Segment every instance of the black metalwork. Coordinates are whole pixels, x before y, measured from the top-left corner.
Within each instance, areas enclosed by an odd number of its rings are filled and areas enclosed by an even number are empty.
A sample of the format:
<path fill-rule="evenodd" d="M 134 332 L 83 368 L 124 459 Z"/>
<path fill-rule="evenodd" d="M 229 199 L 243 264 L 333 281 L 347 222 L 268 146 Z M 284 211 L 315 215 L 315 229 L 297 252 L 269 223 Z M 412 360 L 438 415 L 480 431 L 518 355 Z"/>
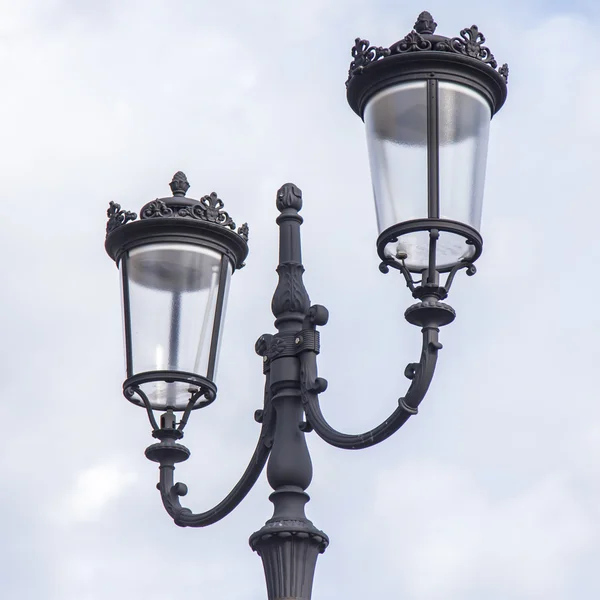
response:
<path fill-rule="evenodd" d="M 416 415 L 433 379 L 440 349 L 439 330 L 456 318 L 452 307 L 444 303 L 458 271 L 465 269 L 468 276 L 477 272 L 473 263 L 482 252 L 482 237 L 473 227 L 440 217 L 438 151 L 438 79 L 466 82 L 489 96 L 493 113 L 499 109 L 506 95 L 507 66 L 495 71 L 495 62 L 476 26 L 461 32 L 461 38 L 445 38 L 433 35 L 437 26 L 429 12 L 422 12 L 413 31 L 389 49 L 372 47 L 366 40 L 358 40 L 354 48 L 347 95 L 352 108 L 361 116 L 365 104 L 375 92 L 397 82 L 422 78 L 427 72 L 428 204 L 427 218 L 400 223 L 384 231 L 377 241 L 377 251 L 381 259 L 380 270 L 386 274 L 392 267 L 402 274 L 416 302 L 405 310 L 405 320 L 421 329 L 422 345 L 419 361 L 407 365 L 403 373 L 410 383 L 387 419 L 373 429 L 359 434 L 342 433 L 329 425 L 320 408 L 319 395 L 327 390 L 327 380 L 318 376 L 317 359 L 321 346 L 318 328 L 327 324 L 329 313 L 322 305 L 312 305 L 303 281 L 304 268 L 301 255 L 302 193 L 292 182 L 282 186 L 277 194 L 279 237 L 278 281 L 271 304 L 277 333 L 261 335 L 254 346 L 257 354 L 262 357 L 265 382 L 263 407 L 255 411 L 254 419 L 262 425 L 256 449 L 240 480 L 220 503 L 206 512 L 195 513 L 181 505 L 180 499 L 189 492 L 185 484 L 174 480 L 175 465 L 188 459 L 190 452 L 180 441 L 193 408 L 213 402 L 217 390 L 212 380 L 188 373 L 174 372 L 129 373 L 123 391 L 130 401 L 146 408 L 152 428 L 152 436 L 159 441 L 146 448 L 146 457 L 159 464 L 159 490 L 165 510 L 180 527 L 204 527 L 224 518 L 243 500 L 267 465 L 267 479 L 274 492 L 269 496 L 275 510 L 264 526 L 250 536 L 250 546 L 262 558 L 269 600 L 310 600 L 318 555 L 327 549 L 329 538 L 306 517 L 305 507 L 310 498 L 306 492 L 312 480 L 312 465 L 305 437 L 311 430 L 330 445 L 354 450 L 376 445 L 394 434 L 411 416 Z M 172 241 L 193 240 L 218 249 L 233 268 L 241 268 L 247 252 L 248 224 L 237 229 L 215 193 L 196 201 L 185 198 L 189 184 L 184 174 L 178 171 L 171 183 L 173 198 L 157 199 L 143 207 L 140 220 L 121 228 L 136 216 L 111 203 L 106 249 L 116 261 L 129 249 L 156 239 Z M 170 407 L 157 419 L 151 402 L 140 386 L 154 380 L 187 382 L 195 389 L 178 423 L 174 408 Z M 416 281 L 403 253 L 389 254 L 389 244 L 396 243 L 401 235 L 427 230 L 429 238 L 429 256 L 426 268 L 419 270 L 421 279 Z M 436 264 L 436 248 L 444 232 L 461 236 L 465 241 L 465 257 L 451 266 Z M 448 273 L 445 282 L 440 282 L 441 273 Z M 220 327 L 221 317 L 215 319 L 215 328 Z"/>
<path fill-rule="evenodd" d="M 361 73 L 364 68 L 371 63 L 382 58 L 390 55 L 390 49 L 380 47 L 370 46 L 369 41 L 358 38 L 356 38 L 354 47 L 352 48 L 351 52 L 353 59 L 350 66 L 349 77 Z"/>
<path fill-rule="evenodd" d="M 162 218 L 171 217 L 196 219 L 221 225 L 233 230 L 237 227 L 228 213 L 223 210 L 224 204 L 215 192 L 204 196 L 198 201 L 185 198 L 185 194 L 190 186 L 186 176 L 183 172 L 179 171 L 174 176 L 170 184 L 173 194 L 173 198 L 156 199 L 146 204 L 141 211 L 141 219 Z M 238 231 L 238 235 L 248 241 L 248 225 L 244 224 Z"/>
<path fill-rule="evenodd" d="M 250 545 L 262 558 L 270 600 L 287 598 L 310 599 L 317 557 L 327 548 L 329 540 L 306 516 L 305 506 L 310 498 L 306 492 L 312 478 L 312 464 L 304 436 L 313 430 L 328 443 L 339 448 L 360 449 L 380 443 L 399 429 L 417 410 L 431 383 L 440 349 L 439 328 L 455 320 L 454 310 L 442 302 L 459 268 L 475 269 L 468 262 L 450 271 L 446 288 L 438 285 L 437 277 L 428 277 L 419 284 L 410 279 L 412 293 L 421 300 L 406 310 L 406 319 L 422 329 L 422 351 L 418 362 L 407 365 L 404 373 L 411 383 L 389 418 L 373 429 L 361 434 L 343 434 L 329 425 L 321 411 L 318 395 L 327 389 L 327 381 L 317 375 L 317 356 L 320 350 L 320 338 L 317 327 L 327 324 L 329 314 L 325 307 L 311 304 L 304 284 L 300 234 L 302 193 L 294 184 L 284 184 L 277 194 L 278 222 L 280 230 L 279 280 L 273 296 L 272 306 L 277 334 L 263 334 L 255 344 L 256 352 L 262 357 L 266 381 L 263 407 L 255 412 L 255 418 L 262 426 L 257 447 L 243 476 L 223 501 L 208 511 L 196 514 L 181 505 L 180 498 L 187 494 L 187 485 L 173 482 L 175 465 L 189 458 L 189 450 L 179 442 L 194 403 L 202 394 L 192 399 L 180 422 L 176 422 L 174 411 L 169 408 L 157 422 L 149 401 L 139 386 L 144 376 L 131 377 L 125 384 L 125 393 L 131 401 L 146 407 L 153 430 L 152 436 L 160 441 L 146 449 L 146 457 L 159 464 L 160 476 L 158 487 L 165 509 L 177 525 L 184 527 L 202 527 L 220 520 L 239 504 L 252 487 L 268 460 L 267 477 L 273 491 L 270 498 L 274 506 L 274 513 L 264 526 L 250 537 Z M 213 391 L 212 382 L 196 380 L 194 385 L 209 387 L 209 400 Z"/>
<path fill-rule="evenodd" d="M 193 408 L 199 408 L 204 407 L 210 404 L 216 399 L 217 391 L 217 387 L 211 380 L 193 373 L 171 370 L 157 370 L 148 372 L 138 373 L 127 378 L 123 383 L 123 390 L 124 396 L 134 404 L 140 406 L 144 406 L 143 400 L 136 398 L 132 391 L 137 391 L 139 386 L 145 383 L 149 383 L 158 381 L 187 383 L 190 387 L 190 397 L 195 399 L 193 403 Z"/>
<path fill-rule="evenodd" d="M 249 236 L 249 227 L 247 223 L 244 223 L 243 225 L 239 227 L 237 232 L 242 238 L 243 239 L 247 242 L 248 242 Z"/>
<path fill-rule="evenodd" d="M 176 427 L 174 416 L 168 413 L 160 428 L 154 430 L 152 435 L 161 441 L 146 448 L 146 455 L 150 460 L 159 463 L 160 478 L 157 486 L 165 509 L 177 525 L 184 527 L 204 527 L 219 521 L 236 508 L 252 488 L 263 470 L 269 456 L 273 442 L 274 419 L 267 377 L 267 383 L 265 387 L 265 402 L 261 417 L 262 426 L 256 448 L 244 473 L 228 495 L 217 505 L 203 513 L 195 513 L 182 506 L 179 499 L 187 494 L 188 490 L 187 486 L 180 482 L 174 483 L 174 474 L 175 464 L 186 460 L 190 454 L 189 449 L 176 442 L 183 437 L 183 431 Z"/>
<path fill-rule="evenodd" d="M 423 12 L 418 18 L 413 30 L 402 39 L 388 48 L 371 46 L 369 41 L 360 38 L 356 38 L 352 51 L 353 60 L 349 69 L 348 84 L 354 76 L 362 73 L 369 64 L 389 56 L 418 51 L 455 52 L 479 60 L 493 68 L 497 69 L 497 62 L 489 49 L 484 44 L 485 38 L 476 25 L 460 30 L 460 37 L 447 38 L 442 36 L 433 36 L 437 25 L 429 12 Z M 504 64 L 498 72 L 506 81 L 508 74 L 508 65 Z"/>
<path fill-rule="evenodd" d="M 111 201 L 107 210 L 107 215 L 108 219 L 106 227 L 106 231 L 107 235 L 118 227 L 136 219 L 137 218 L 137 214 L 133 212 L 121 209 L 121 205 Z"/>
<path fill-rule="evenodd" d="M 246 223 L 235 232 L 235 223 L 223 209 L 223 203 L 215 192 L 198 200 L 184 197 L 190 185 L 184 172 L 178 171 L 170 184 L 174 197 L 153 200 L 141 208 L 139 221 L 134 213 L 122 210 L 118 204 L 110 203 L 105 247 L 108 253 L 121 268 L 123 293 L 127 378 L 123 384 L 123 395 L 134 404 L 155 410 L 162 408 L 162 404 L 152 405 L 139 386 L 153 382 L 162 381 L 168 383 L 179 382 L 189 384 L 189 399 L 185 407 L 175 409 L 183 411 L 186 421 L 190 410 L 204 407 L 216 400 L 217 388 L 213 382 L 226 288 L 226 280 L 229 272 L 241 268 L 248 251 L 248 227 Z M 220 268 L 216 306 L 206 377 L 197 374 L 169 369 L 135 373 L 133 369 L 129 279 L 127 271 L 127 260 L 120 260 L 127 251 L 146 244 L 159 242 L 179 242 L 190 243 L 214 249 L 222 255 Z M 181 299 L 178 294 L 173 294 L 170 334 L 170 358 L 173 363 L 177 362 L 176 356 L 179 315 Z"/>
<path fill-rule="evenodd" d="M 224 255 L 221 260 L 220 277 L 219 276 L 218 293 L 212 335 L 212 339 L 215 340 L 219 339 L 221 330 L 224 307 L 224 300 L 226 291 L 227 269 L 227 259 Z M 207 377 L 212 380 L 215 374 L 218 349 L 218 344 L 212 344 L 208 362 Z"/>
<path fill-rule="evenodd" d="M 456 37 L 452 38 L 448 46 L 449 51 L 455 52 L 480 60 L 495 69 L 497 68 L 497 62 L 489 49 L 481 44 L 485 43 L 485 38 L 476 25 L 473 25 L 460 31 L 460 38 Z"/>
<path fill-rule="evenodd" d="M 165 200 L 161 199 L 157 199 L 147 204 L 142 208 L 141 215 L 141 219 L 172 217 L 196 219 L 221 225 L 229 228 L 233 230 L 236 226 L 227 212 L 223 211 L 224 203 L 218 198 L 217 193 L 213 192 L 209 195 L 204 196 L 198 201 L 184 204 L 179 200 L 173 200 L 167 204 Z M 247 226 L 242 232 L 247 234 Z M 183 198 L 183 196 L 175 196 L 172 198 Z"/>
<path fill-rule="evenodd" d="M 362 118 L 367 104 L 375 95 L 396 85 L 419 81 L 426 89 L 427 206 L 423 208 L 423 218 L 399 223 L 390 227 L 381 233 L 377 241 L 378 253 L 382 261 L 381 270 L 386 273 L 390 267 L 401 271 L 413 293 L 415 287 L 411 273 L 420 273 L 425 269 L 422 260 L 416 261 L 404 251 L 401 236 L 417 232 L 429 232 L 429 260 L 423 282 L 435 286 L 439 273 L 450 272 L 476 261 L 482 253 L 483 242 L 480 234 L 469 225 L 444 218 L 440 200 L 440 84 L 449 82 L 465 86 L 479 93 L 489 104 L 492 116 L 502 107 L 507 95 L 508 66 L 504 65 L 497 71 L 497 63 L 489 49 L 484 45 L 485 39 L 476 25 L 463 29 L 458 37 L 446 37 L 435 34 L 437 26 L 430 12 L 424 11 L 419 15 L 412 31 L 387 49 L 370 46 L 369 42 L 358 38 L 352 52 L 353 59 L 347 83 L 347 99 L 352 109 Z M 440 233 L 445 239 L 450 234 L 462 237 L 465 242 L 464 250 L 443 262 L 435 253 L 440 246 Z"/>
<path fill-rule="evenodd" d="M 108 253 L 118 264 L 123 253 L 133 248 L 151 241 L 186 242 L 195 242 L 215 249 L 229 258 L 234 269 L 242 268 L 248 252 L 247 242 L 249 229 L 247 224 L 242 225 L 236 234 L 235 224 L 227 212 L 222 210 L 224 205 L 215 192 L 196 200 L 183 195 L 190 186 L 185 175 L 180 171 L 175 174 L 170 185 L 174 193 L 173 197 L 155 199 L 143 206 L 140 212 L 140 220 L 135 222 L 136 214 L 121 210 L 120 205 L 111 202 L 108 213 L 107 233 L 105 247 Z M 120 227 L 129 221 L 134 221 L 126 227 Z"/>
<path fill-rule="evenodd" d="M 351 51 L 353 59 L 350 66 L 346 84 L 348 101 L 354 111 L 362 117 L 367 102 L 376 93 L 389 86 L 407 81 L 435 79 L 467 84 L 481 92 L 490 102 L 493 115 L 500 109 L 506 98 L 507 91 L 508 65 L 504 64 L 499 68 L 493 54 L 484 44 L 485 38 L 476 25 L 461 30 L 459 36 L 450 38 L 434 34 L 437 26 L 429 12 L 423 12 L 419 16 L 413 30 L 388 48 L 371 46 L 368 40 L 357 38 Z"/>
<path fill-rule="evenodd" d="M 305 432 L 300 429 L 303 416 L 300 356 L 306 352 L 318 352 L 318 336 L 308 335 L 306 321 L 310 308 L 310 300 L 302 279 L 304 268 L 302 264 L 300 236 L 302 197 L 300 190 L 293 184 L 285 184 L 277 193 L 277 207 L 281 214 L 277 219 L 280 230 L 279 281 L 273 297 L 272 308 L 278 333 L 273 336 L 262 336 L 257 343 L 257 349 L 270 373 L 270 387 L 276 422 L 273 447 L 267 470 L 267 478 L 274 491 L 269 498 L 274 504 L 274 516 L 258 531 L 251 536 L 250 545 L 262 558 L 266 577 L 269 599 L 292 598 L 310 598 L 317 557 L 328 546 L 328 537 L 307 519 L 304 508 L 309 498 L 305 491 L 312 480 L 312 466 L 305 439 Z"/>
<path fill-rule="evenodd" d="M 419 34 L 434 34 L 437 27 L 437 23 L 434 20 L 431 14 L 427 11 L 423 11 L 418 17 L 415 23 L 414 27 L 414 31 Z"/>
<path fill-rule="evenodd" d="M 181 171 L 178 171 L 173 177 L 172 181 L 169 185 L 171 189 L 173 196 L 185 196 L 190 187 L 190 185 L 185 174 Z"/>
<path fill-rule="evenodd" d="M 477 230 L 463 223 L 446 219 L 439 219 L 427 218 L 402 222 L 387 229 L 380 234 L 377 241 L 377 252 L 382 261 L 380 268 L 385 274 L 390 270 L 383 267 L 390 267 L 400 270 L 406 269 L 403 256 L 390 256 L 386 249 L 388 245 L 397 242 L 402 235 L 419 231 L 430 231 L 434 230 L 456 234 L 465 239 L 465 260 L 456 264 L 460 265 L 464 262 L 473 263 L 480 257 L 483 249 L 483 239 Z M 451 272 L 457 265 L 447 267 L 436 267 L 438 272 Z"/>
<path fill-rule="evenodd" d="M 439 154 L 438 93 L 438 81 L 435 79 L 431 79 L 426 83 L 428 84 L 427 97 L 427 161 L 428 183 L 428 218 L 433 219 L 438 219 L 440 215 L 439 168 Z"/>

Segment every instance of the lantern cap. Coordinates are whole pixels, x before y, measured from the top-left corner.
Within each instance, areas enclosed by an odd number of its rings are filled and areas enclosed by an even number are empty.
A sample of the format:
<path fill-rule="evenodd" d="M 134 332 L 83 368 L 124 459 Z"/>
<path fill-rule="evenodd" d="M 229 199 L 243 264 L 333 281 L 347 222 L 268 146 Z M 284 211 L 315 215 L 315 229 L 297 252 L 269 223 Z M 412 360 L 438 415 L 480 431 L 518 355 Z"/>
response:
<path fill-rule="evenodd" d="M 173 196 L 152 200 L 141 208 L 139 221 L 136 213 L 122 209 L 120 204 L 111 201 L 107 212 L 106 241 L 105 246 L 108 253 L 116 262 L 124 250 L 130 248 L 132 242 L 149 243 L 154 235 L 161 239 L 174 239 L 179 236 L 186 241 L 190 241 L 197 236 L 202 242 L 207 241 L 221 251 L 227 252 L 231 259 L 235 268 L 241 268 L 248 251 L 247 243 L 249 235 L 249 228 L 247 222 L 236 229 L 236 224 L 224 208 L 224 204 L 215 191 L 196 200 L 185 196 L 190 186 L 186 176 L 181 170 L 173 176 L 170 186 Z"/>
<path fill-rule="evenodd" d="M 476 25 L 461 30 L 459 36 L 451 38 L 434 34 L 438 25 L 429 12 L 425 11 L 419 15 L 412 31 L 388 48 L 372 46 L 368 40 L 357 37 L 351 52 L 353 57 L 346 82 L 348 101 L 354 111 L 361 117 L 366 104 L 373 94 L 390 85 L 418 77 L 419 70 L 416 66 L 421 62 L 421 76 L 446 78 L 452 80 L 467 80 L 476 87 L 486 88 L 488 98 L 494 114 L 499 110 L 506 98 L 509 69 L 507 63 L 498 68 L 497 60 L 485 44 L 485 37 Z"/>

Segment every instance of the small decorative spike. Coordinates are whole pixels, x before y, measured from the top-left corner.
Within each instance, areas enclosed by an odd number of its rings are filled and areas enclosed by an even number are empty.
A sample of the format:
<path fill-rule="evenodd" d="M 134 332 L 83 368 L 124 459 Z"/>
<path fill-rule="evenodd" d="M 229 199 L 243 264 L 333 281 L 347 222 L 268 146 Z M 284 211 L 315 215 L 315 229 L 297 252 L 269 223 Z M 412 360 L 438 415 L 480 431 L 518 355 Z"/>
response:
<path fill-rule="evenodd" d="M 173 196 L 185 196 L 190 186 L 186 176 L 182 171 L 178 171 L 174 176 L 170 184 L 169 184 L 173 194 Z"/>
<path fill-rule="evenodd" d="M 417 21 L 415 22 L 414 29 L 417 33 L 422 34 L 433 34 L 437 28 L 437 24 L 434 20 L 431 14 L 427 11 L 423 11 L 418 17 Z"/>
<path fill-rule="evenodd" d="M 247 242 L 249 238 L 249 227 L 247 223 L 245 223 L 239 227 L 237 233 Z"/>
<path fill-rule="evenodd" d="M 137 217 L 136 213 L 122 209 L 120 204 L 110 201 L 107 213 L 108 220 L 106 230 L 107 235 L 118 227 L 136 219 Z"/>

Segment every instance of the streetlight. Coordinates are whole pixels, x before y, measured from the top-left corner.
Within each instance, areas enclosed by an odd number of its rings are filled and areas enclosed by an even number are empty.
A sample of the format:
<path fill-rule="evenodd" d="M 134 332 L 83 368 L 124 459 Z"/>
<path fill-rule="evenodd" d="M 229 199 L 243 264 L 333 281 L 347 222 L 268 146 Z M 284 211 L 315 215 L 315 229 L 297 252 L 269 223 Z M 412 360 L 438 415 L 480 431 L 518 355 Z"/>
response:
<path fill-rule="evenodd" d="M 327 548 L 329 538 L 306 518 L 304 507 L 313 470 L 304 435 L 313 430 L 330 445 L 357 450 L 379 443 L 397 431 L 416 412 L 432 380 L 439 350 L 439 328 L 454 321 L 455 311 L 443 302 L 459 269 L 474 275 L 474 263 L 483 250 L 479 231 L 490 120 L 506 100 L 508 66 L 499 67 L 476 26 L 462 30 L 457 38 L 435 35 L 436 24 L 429 13 L 423 12 L 408 35 L 388 48 L 370 46 L 367 40 L 356 39 L 347 84 L 349 106 L 365 121 L 379 232 L 377 248 L 384 274 L 392 268 L 401 272 L 417 303 L 405 310 L 406 320 L 422 329 L 422 351 L 420 360 L 405 367 L 410 386 L 388 419 L 372 430 L 358 435 L 342 434 L 329 425 L 320 411 L 318 395 L 326 390 L 327 381 L 317 376 L 318 327 L 327 324 L 328 312 L 323 306 L 311 304 L 303 283 L 300 235 L 302 196 L 295 184 L 287 183 L 277 193 L 278 224 L 280 229 L 279 280 L 271 303 L 278 333 L 261 335 L 254 348 L 262 358 L 266 381 L 263 407 L 254 417 L 262 425 L 257 447 L 244 474 L 225 499 L 211 510 L 196 515 L 179 503 L 188 487 L 174 481 L 174 465 L 189 458 L 189 450 L 179 442 L 191 412 L 212 403 L 216 397 L 215 374 L 230 277 L 247 257 L 248 226 L 237 228 L 215 192 L 196 201 L 185 196 L 190 185 L 181 171 L 171 181 L 172 197 L 154 200 L 141 209 L 140 218 L 111 202 L 108 214 L 106 249 L 121 271 L 127 377 L 123 385 L 124 397 L 146 409 L 157 442 L 146 449 L 146 457 L 160 465 L 159 489 L 165 509 L 179 526 L 202 527 L 222 519 L 243 500 L 268 462 L 267 473 L 274 510 L 273 518 L 250 537 L 250 545 L 262 558 L 270 600 L 287 598 L 310 599 L 317 556 Z"/>

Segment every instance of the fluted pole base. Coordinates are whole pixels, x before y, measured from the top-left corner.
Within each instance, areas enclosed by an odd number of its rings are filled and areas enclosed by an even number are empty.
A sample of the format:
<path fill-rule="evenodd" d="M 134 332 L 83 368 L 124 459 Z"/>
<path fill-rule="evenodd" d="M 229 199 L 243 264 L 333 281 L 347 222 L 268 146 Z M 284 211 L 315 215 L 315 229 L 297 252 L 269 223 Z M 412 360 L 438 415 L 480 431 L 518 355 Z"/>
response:
<path fill-rule="evenodd" d="M 308 520 L 272 520 L 250 537 L 250 545 L 262 558 L 268 593 L 268 600 L 310 600 L 311 596 L 316 563 L 319 554 L 324 552 L 329 542 L 328 537 Z"/>

